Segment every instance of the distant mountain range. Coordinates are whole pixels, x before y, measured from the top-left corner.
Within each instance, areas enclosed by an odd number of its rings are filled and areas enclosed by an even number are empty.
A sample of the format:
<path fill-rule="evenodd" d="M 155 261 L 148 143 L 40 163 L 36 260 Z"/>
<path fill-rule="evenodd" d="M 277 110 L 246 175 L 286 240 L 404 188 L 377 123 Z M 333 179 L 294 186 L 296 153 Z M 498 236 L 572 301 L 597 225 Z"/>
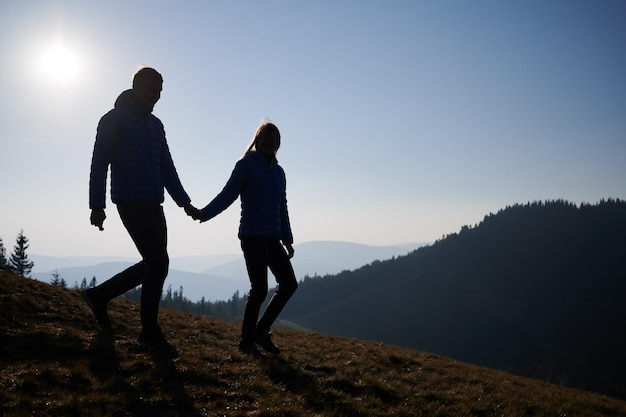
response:
<path fill-rule="evenodd" d="M 184 297 L 197 303 L 203 296 L 207 301 L 228 300 L 238 291 L 242 295 L 249 290 L 249 283 L 242 253 L 233 254 L 180 257 L 175 257 L 170 260 L 170 270 L 165 286 L 177 291 L 183 286 Z M 424 245 L 423 243 L 415 243 L 392 246 L 373 246 L 347 242 L 327 241 L 304 242 L 295 246 L 296 255 L 293 259 L 294 268 L 299 279 L 309 276 L 321 276 L 338 273 L 342 271 L 355 269 L 377 260 L 385 260 L 404 255 Z M 57 273 L 71 287 L 85 279 L 89 282 L 94 277 L 100 283 L 138 261 L 138 258 L 118 257 L 55 257 L 39 255 L 28 255 L 35 264 L 31 276 L 39 281 L 50 282 L 53 274 Z"/>

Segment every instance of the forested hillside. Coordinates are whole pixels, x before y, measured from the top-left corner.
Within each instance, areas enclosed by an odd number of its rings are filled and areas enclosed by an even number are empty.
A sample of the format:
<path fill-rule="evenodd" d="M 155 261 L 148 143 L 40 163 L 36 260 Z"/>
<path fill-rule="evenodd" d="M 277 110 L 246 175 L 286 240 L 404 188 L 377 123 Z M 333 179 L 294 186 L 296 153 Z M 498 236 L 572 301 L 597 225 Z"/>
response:
<path fill-rule="evenodd" d="M 626 318 L 626 201 L 608 200 L 593 205 L 585 204 L 579 206 L 563 201 L 539 202 L 512 206 L 485 217 L 482 222 L 405 256 L 372 264 L 336 275 L 306 279 L 281 317 L 310 329 L 329 334 L 376 340 L 448 356 L 456 359 L 626 398 L 626 385 L 623 377 L 626 372 L 626 334 L 624 328 Z"/>

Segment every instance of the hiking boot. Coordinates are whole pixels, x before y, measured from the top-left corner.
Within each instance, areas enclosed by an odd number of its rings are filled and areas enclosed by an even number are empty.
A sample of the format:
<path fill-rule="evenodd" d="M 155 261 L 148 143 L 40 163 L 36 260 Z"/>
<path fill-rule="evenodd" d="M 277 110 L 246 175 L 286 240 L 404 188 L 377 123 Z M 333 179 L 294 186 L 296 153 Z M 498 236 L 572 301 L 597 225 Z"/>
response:
<path fill-rule="evenodd" d="M 139 344 L 148 350 L 148 353 L 163 357 L 174 358 L 180 356 L 176 348 L 170 344 L 160 332 L 155 334 L 150 335 L 146 335 L 142 329 L 138 338 Z"/>
<path fill-rule="evenodd" d="M 247 342 L 241 341 L 238 348 L 239 352 L 243 353 L 244 354 L 249 355 L 255 358 L 265 358 L 264 354 L 258 350 L 254 343 Z"/>
<path fill-rule="evenodd" d="M 255 342 L 260 346 L 266 351 L 273 354 L 279 354 L 280 350 L 272 341 L 272 336 L 271 332 L 264 332 L 260 333 L 257 333 Z"/>
<path fill-rule="evenodd" d="M 98 323 L 101 328 L 107 330 L 111 330 L 111 322 L 107 312 L 107 302 L 103 302 L 95 296 L 93 287 L 89 289 L 86 289 L 81 292 L 83 298 L 86 303 L 92 311 Z"/>

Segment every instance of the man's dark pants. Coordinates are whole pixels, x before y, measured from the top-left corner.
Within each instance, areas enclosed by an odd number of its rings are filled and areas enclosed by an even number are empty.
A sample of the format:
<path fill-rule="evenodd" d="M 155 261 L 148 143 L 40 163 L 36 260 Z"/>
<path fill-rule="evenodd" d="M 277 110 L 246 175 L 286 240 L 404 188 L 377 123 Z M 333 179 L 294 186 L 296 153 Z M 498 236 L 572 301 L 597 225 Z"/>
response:
<path fill-rule="evenodd" d="M 163 286 L 168 272 L 169 260 L 167 249 L 167 228 L 163 208 L 159 203 L 140 202 L 126 202 L 116 204 L 121 219 L 142 257 L 142 261 L 128 268 L 96 287 L 97 295 L 100 299 L 109 300 L 118 296 L 142 284 L 140 315 L 144 337 L 149 338 L 153 335 L 160 334 L 161 330 L 158 324 L 158 312 Z"/>

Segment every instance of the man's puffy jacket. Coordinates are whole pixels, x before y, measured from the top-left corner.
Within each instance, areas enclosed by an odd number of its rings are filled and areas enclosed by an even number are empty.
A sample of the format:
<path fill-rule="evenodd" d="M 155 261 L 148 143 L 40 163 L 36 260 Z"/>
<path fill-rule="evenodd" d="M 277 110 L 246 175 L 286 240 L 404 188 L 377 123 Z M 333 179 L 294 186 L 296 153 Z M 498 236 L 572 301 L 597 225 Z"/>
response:
<path fill-rule="evenodd" d="M 293 238 L 288 214 L 286 194 L 286 179 L 284 171 L 278 164 L 275 158 L 270 158 L 259 152 L 248 152 L 242 159 L 237 162 L 230 177 L 222 191 L 202 210 L 202 217 L 208 219 L 213 218 L 227 208 L 240 196 L 241 200 L 241 215 L 239 231 L 238 235 L 240 239 L 257 237 L 274 238 L 281 240 L 283 244 L 293 244 Z"/>
<path fill-rule="evenodd" d="M 177 173 L 168 147 L 162 122 L 148 110 L 136 104 L 132 98 L 132 89 L 121 93 L 116 101 L 114 108 L 102 117 L 98 125 L 92 160 L 89 187 L 89 204 L 91 209 L 105 208 L 107 168 L 111 164 L 111 198 L 114 203 L 134 201 L 142 201 L 160 203 L 164 202 L 164 187 L 180 207 L 191 202 L 181 183 Z"/>

